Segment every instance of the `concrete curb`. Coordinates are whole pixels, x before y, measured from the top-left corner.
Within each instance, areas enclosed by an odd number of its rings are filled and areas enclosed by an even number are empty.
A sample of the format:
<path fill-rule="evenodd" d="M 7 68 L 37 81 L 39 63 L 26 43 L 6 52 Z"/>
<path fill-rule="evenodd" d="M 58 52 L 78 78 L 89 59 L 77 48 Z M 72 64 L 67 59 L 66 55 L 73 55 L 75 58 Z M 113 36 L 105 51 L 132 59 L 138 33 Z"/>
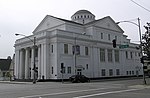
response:
<path fill-rule="evenodd" d="M 129 88 L 134 88 L 141 89 L 150 88 L 150 85 L 132 85 L 134 86 L 129 86 Z"/>
<path fill-rule="evenodd" d="M 22 82 L 10 81 L 0 81 L 0 83 L 11 84 L 32 84 L 32 82 Z"/>

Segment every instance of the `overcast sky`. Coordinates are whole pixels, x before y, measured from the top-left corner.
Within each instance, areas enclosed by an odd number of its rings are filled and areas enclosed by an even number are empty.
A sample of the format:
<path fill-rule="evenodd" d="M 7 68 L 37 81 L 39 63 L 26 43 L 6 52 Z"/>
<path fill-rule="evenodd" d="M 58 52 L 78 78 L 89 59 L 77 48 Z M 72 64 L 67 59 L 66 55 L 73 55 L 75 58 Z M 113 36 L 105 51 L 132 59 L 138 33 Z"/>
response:
<path fill-rule="evenodd" d="M 116 22 L 120 21 L 136 19 L 132 22 L 137 22 L 136 18 L 140 17 L 141 21 L 141 24 L 142 32 L 144 32 L 144 30 L 143 26 L 148 22 L 150 22 L 150 12 L 147 11 L 138 6 L 129 0 L 0 0 L 0 58 L 7 58 L 7 56 L 12 56 L 14 53 L 14 46 L 13 48 L 16 39 L 20 38 L 22 37 L 17 37 L 14 35 L 16 32 L 19 33 L 26 35 L 31 35 L 33 31 L 46 15 L 50 15 L 61 18 L 70 20 L 71 15 L 72 15 L 77 11 L 83 9 L 88 10 L 93 13 L 96 17 L 96 19 L 99 19 L 108 16 L 112 17 Z M 138 28 L 137 26 L 129 23 L 123 23 L 118 25 L 122 26 L 121 27 L 125 32 L 124 34 L 128 35 L 128 37 L 132 42 L 136 42 L 139 41 L 139 37 Z M 136 2 L 140 4 L 148 9 L 150 9 L 150 0 L 133 0 Z"/>

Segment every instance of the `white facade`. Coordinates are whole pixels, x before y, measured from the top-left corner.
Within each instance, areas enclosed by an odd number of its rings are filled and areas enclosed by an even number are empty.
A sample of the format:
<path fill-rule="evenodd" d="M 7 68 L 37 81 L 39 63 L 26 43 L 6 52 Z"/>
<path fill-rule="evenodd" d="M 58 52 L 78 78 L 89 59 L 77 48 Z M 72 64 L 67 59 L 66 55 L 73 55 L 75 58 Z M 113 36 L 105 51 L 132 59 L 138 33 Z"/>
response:
<path fill-rule="evenodd" d="M 140 76 L 142 73 L 142 66 L 140 62 L 140 51 L 135 48 L 139 45 L 131 43 L 127 36 L 123 34 L 124 32 L 114 21 L 110 16 L 97 20 L 95 20 L 95 16 L 90 12 L 86 10 L 80 10 L 75 13 L 72 17 L 72 21 L 59 18 L 48 15 L 46 16 L 33 32 L 33 35 L 16 40 L 15 45 L 15 75 L 17 79 L 33 79 L 33 67 L 34 53 L 33 44 L 32 40 L 36 37 L 36 43 L 35 56 L 36 66 L 38 70 L 38 79 L 62 79 L 61 69 L 61 65 L 64 65 L 64 69 L 63 78 L 68 79 L 71 75 L 78 74 L 82 74 L 88 77 L 93 78 L 107 77 L 126 76 L 131 76 L 139 74 Z M 117 40 L 117 47 L 113 48 L 112 42 L 113 38 Z M 126 43 L 130 47 L 121 49 L 120 50 L 119 45 L 125 45 Z M 73 46 L 78 46 L 78 50 L 75 55 Z"/>

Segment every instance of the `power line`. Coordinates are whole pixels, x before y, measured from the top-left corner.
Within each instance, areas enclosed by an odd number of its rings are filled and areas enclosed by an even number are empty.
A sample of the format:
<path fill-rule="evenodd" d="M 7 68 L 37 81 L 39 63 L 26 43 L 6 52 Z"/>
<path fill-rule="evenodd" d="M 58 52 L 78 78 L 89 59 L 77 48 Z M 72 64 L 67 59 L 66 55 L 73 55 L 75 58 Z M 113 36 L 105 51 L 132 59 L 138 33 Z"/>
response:
<path fill-rule="evenodd" d="M 150 12 L 150 10 L 144 7 L 133 0 L 129 0 L 134 3 L 140 7 L 144 9 L 149 12 Z"/>

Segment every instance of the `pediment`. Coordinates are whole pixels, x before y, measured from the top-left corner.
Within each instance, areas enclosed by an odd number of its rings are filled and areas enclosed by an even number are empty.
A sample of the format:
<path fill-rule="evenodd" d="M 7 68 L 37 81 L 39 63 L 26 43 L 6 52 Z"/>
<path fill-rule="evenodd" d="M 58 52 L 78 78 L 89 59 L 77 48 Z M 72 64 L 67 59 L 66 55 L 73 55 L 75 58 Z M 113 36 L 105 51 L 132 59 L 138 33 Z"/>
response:
<path fill-rule="evenodd" d="M 33 32 L 33 34 L 37 33 L 38 32 L 52 28 L 60 25 L 65 23 L 65 22 L 58 18 L 48 15 L 47 15 L 35 29 Z"/>
<path fill-rule="evenodd" d="M 103 28 L 116 31 L 122 33 L 124 32 L 115 22 L 110 16 L 106 17 L 105 17 L 96 21 L 94 24 L 94 26 Z"/>

